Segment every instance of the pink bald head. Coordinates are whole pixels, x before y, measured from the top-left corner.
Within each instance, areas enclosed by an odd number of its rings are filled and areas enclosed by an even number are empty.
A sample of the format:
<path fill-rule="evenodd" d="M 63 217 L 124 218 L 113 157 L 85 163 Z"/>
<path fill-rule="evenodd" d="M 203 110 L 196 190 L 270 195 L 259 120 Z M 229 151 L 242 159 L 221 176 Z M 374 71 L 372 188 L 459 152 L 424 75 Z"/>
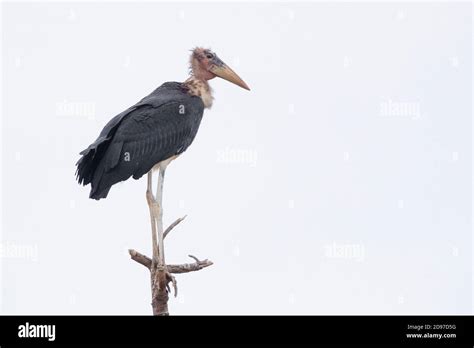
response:
<path fill-rule="evenodd" d="M 209 80 L 217 76 L 210 71 L 211 66 L 215 63 L 212 61 L 216 56 L 211 50 L 202 48 L 198 47 L 193 49 L 192 53 L 190 57 L 190 66 L 192 75 L 201 80 Z"/>
<path fill-rule="evenodd" d="M 217 76 L 237 85 L 245 89 L 250 90 L 246 83 L 229 67 L 213 52 L 209 49 L 198 47 L 193 50 L 190 59 L 191 72 L 194 77 L 200 80 L 207 81 Z"/>

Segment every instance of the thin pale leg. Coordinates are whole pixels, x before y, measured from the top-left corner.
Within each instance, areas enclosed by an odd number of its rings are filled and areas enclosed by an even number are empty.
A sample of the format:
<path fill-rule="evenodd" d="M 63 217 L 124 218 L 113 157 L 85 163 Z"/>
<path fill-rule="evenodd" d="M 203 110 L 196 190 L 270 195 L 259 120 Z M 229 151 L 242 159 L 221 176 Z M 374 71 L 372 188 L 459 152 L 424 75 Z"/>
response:
<path fill-rule="evenodd" d="M 173 285 L 175 297 L 177 296 L 177 283 L 175 277 L 167 270 L 165 261 L 164 244 L 163 215 L 162 200 L 163 202 L 163 185 L 166 168 L 170 161 L 161 162 L 159 166 L 159 173 L 155 199 L 153 206 L 152 204 L 153 214 L 157 236 L 157 252 L 158 256 L 157 261 L 158 279 L 160 279 L 164 282 L 159 281 L 161 287 L 164 283 L 169 293 L 170 289 L 167 282 L 171 281 Z M 149 185 L 148 190 L 151 190 L 151 181 L 149 181 Z M 159 274 L 162 274 L 164 278 L 160 278 Z M 156 242 L 156 236 L 154 233 L 155 239 Z"/>
<path fill-rule="evenodd" d="M 159 172 L 157 188 L 156 193 L 157 211 L 155 211 L 157 232 L 158 236 L 158 248 L 159 254 L 158 265 L 164 267 L 165 265 L 164 245 L 163 228 L 163 219 L 162 221 L 163 215 L 162 203 L 163 191 L 163 185 L 166 168 L 166 164 L 162 164 L 159 168 Z"/>
<path fill-rule="evenodd" d="M 152 192 L 152 170 L 150 170 L 147 175 L 147 186 L 146 197 L 149 208 L 152 232 L 152 246 L 153 256 L 152 260 L 155 265 L 159 260 L 159 251 L 157 237 L 156 229 L 157 225 L 157 218 L 155 215 L 156 209 L 155 207 L 157 203 L 155 198 Z"/>

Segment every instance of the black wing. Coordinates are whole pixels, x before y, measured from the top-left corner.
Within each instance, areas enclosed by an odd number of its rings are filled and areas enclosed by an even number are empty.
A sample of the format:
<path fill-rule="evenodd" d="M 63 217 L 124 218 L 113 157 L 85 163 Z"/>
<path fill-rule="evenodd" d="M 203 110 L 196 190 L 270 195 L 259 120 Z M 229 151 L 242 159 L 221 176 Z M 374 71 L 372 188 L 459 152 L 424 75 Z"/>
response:
<path fill-rule="evenodd" d="M 161 161 L 184 152 L 193 141 L 199 127 L 202 118 L 204 107 L 201 98 L 188 95 L 184 86 L 176 82 L 168 82 L 159 87 L 155 91 L 135 105 L 113 118 L 104 128 L 95 142 L 79 154 L 83 155 L 77 163 L 77 169 L 76 173 L 78 182 L 84 185 L 91 183 L 90 198 L 97 199 L 106 197 L 112 185 L 131 177 L 138 179 L 150 170 L 153 166 Z"/>

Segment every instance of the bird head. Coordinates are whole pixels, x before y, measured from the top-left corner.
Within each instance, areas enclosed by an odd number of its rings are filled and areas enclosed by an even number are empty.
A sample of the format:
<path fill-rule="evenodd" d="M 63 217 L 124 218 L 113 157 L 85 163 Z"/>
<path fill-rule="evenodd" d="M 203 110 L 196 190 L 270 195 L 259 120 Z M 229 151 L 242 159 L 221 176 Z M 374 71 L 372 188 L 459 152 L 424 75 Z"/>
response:
<path fill-rule="evenodd" d="M 190 59 L 191 73 L 197 78 L 203 80 L 209 80 L 217 76 L 248 90 L 251 90 L 244 81 L 211 50 L 198 47 L 193 50 Z"/>

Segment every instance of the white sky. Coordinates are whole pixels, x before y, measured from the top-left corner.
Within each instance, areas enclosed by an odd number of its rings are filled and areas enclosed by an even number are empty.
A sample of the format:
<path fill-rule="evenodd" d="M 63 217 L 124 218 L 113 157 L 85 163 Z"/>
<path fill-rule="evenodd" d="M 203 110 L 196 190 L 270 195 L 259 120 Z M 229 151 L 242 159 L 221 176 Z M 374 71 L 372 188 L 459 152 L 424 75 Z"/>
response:
<path fill-rule="evenodd" d="M 79 187 L 73 177 L 79 152 L 93 141 L 107 121 L 166 81 L 186 79 L 189 49 L 197 45 L 209 46 L 251 86 L 251 93 L 220 80 L 211 81 L 216 97 L 212 110 L 207 110 L 194 144 L 167 171 L 164 195 L 166 223 L 186 214 L 188 218 L 167 238 L 166 253 L 169 263 L 189 262 L 188 254 L 210 259 L 216 264 L 199 272 L 177 276 L 180 296 L 169 300 L 171 314 L 455 314 L 472 313 L 472 7 L 470 3 L 348 3 L 194 2 L 106 3 L 3 3 L 2 7 L 1 228 L 1 313 L 19 314 L 151 314 L 148 271 L 128 258 L 129 247 L 150 255 L 150 231 L 144 179 L 113 186 L 108 199 L 97 202 L 88 199 L 89 188 Z"/>

